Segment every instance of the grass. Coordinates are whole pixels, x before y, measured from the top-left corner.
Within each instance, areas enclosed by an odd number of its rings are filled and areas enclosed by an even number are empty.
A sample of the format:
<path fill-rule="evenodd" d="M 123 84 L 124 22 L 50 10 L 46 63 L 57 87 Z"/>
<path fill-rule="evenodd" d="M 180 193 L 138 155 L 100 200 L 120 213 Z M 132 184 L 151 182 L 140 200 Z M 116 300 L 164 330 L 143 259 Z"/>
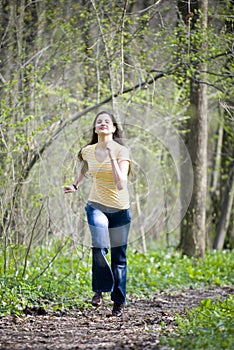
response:
<path fill-rule="evenodd" d="M 177 317 L 178 327 L 175 336 L 165 337 L 161 337 L 161 345 L 167 346 L 171 349 L 185 350 L 199 350 L 203 349 L 210 350 L 220 350 L 224 349 L 231 350 L 234 348 L 234 300 L 233 295 L 229 295 L 223 302 L 218 301 L 212 303 L 210 299 L 206 299 L 202 301 L 200 306 L 188 311 L 185 318 Z"/>
<path fill-rule="evenodd" d="M 37 247 L 29 254 L 26 263 L 25 258 L 26 247 L 17 246 L 8 248 L 5 253 L 6 261 L 2 252 L 0 259 L 0 315 L 16 314 L 21 315 L 26 308 L 37 307 L 53 310 L 58 310 L 87 307 L 87 301 L 92 297 L 91 284 L 91 257 L 89 248 L 75 247 L 69 242 L 63 243 L 59 242 L 48 247 Z M 159 290 L 178 290 L 188 287 L 198 288 L 213 285 L 234 285 L 234 253 L 230 251 L 217 251 L 207 252 L 205 259 L 192 259 L 181 255 L 175 251 L 150 251 L 146 254 L 137 253 L 128 248 L 128 296 L 145 298 L 153 296 Z M 196 350 L 201 349 L 216 350 L 233 348 L 233 328 L 234 305 L 233 296 L 229 296 L 225 301 L 213 303 L 208 299 L 203 301 L 199 307 L 188 311 L 183 319 L 177 316 L 178 325 L 176 334 L 161 338 L 161 342 L 167 349 L 186 349 Z"/>

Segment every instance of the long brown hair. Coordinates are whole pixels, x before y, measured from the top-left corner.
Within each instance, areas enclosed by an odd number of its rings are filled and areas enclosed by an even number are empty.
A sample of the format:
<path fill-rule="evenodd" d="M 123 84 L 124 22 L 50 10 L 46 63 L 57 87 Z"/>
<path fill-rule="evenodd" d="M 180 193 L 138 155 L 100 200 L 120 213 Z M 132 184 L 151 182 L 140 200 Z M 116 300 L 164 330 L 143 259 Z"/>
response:
<path fill-rule="evenodd" d="M 115 128 L 116 128 L 114 133 L 113 134 L 113 140 L 117 142 L 122 145 L 124 144 L 122 138 L 122 132 L 118 124 L 116 119 L 113 114 L 104 110 L 104 111 L 99 112 L 96 116 L 93 123 L 92 130 L 92 134 L 90 142 L 86 144 L 83 148 L 89 145 L 92 145 L 97 143 L 98 141 L 98 136 L 95 130 L 96 121 L 99 116 L 103 114 L 107 114 L 111 119 Z M 84 174 L 86 173 L 88 169 L 88 165 L 86 161 L 83 160 L 82 153 L 82 148 L 81 148 L 78 154 L 78 159 L 83 163 L 81 169 L 81 173 Z"/>

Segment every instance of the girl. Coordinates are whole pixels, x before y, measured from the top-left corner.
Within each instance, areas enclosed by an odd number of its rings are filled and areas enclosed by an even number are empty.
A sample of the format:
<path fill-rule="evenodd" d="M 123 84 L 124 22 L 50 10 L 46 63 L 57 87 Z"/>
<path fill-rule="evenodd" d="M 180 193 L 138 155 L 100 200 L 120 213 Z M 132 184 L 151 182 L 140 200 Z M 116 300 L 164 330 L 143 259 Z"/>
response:
<path fill-rule="evenodd" d="M 114 116 L 108 112 L 102 110 L 95 118 L 93 125 L 93 132 L 91 141 L 83 148 L 79 151 L 79 159 L 83 162 L 80 173 L 72 186 L 66 186 L 64 189 L 65 193 L 75 192 L 88 171 L 91 175 L 93 180 L 90 194 L 85 208 L 92 239 L 92 288 L 95 293 L 91 302 L 93 306 L 101 306 L 103 299 L 103 292 L 111 292 L 111 299 L 113 302 L 112 316 L 121 316 L 123 312 L 123 308 L 126 302 L 126 282 L 127 262 L 126 255 L 128 235 L 130 227 L 131 219 L 129 204 L 129 196 L 127 184 L 130 162 L 129 151 L 122 143 L 120 130 Z M 107 263 L 106 254 L 108 253 L 109 241 L 111 249 L 111 266 Z"/>

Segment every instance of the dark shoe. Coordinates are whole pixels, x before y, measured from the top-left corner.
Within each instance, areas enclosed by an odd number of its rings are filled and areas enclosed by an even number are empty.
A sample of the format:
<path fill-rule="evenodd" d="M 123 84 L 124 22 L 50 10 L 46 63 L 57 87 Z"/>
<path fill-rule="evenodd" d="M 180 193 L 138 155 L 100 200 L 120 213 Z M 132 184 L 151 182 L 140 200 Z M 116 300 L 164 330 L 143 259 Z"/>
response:
<path fill-rule="evenodd" d="M 102 294 L 101 292 L 96 292 L 98 293 L 95 293 L 92 299 L 91 303 L 92 305 L 97 307 L 102 305 L 102 299 L 103 301 Z"/>
<path fill-rule="evenodd" d="M 114 303 L 112 313 L 113 316 L 120 317 L 122 316 L 123 312 L 124 305 L 122 304 Z"/>

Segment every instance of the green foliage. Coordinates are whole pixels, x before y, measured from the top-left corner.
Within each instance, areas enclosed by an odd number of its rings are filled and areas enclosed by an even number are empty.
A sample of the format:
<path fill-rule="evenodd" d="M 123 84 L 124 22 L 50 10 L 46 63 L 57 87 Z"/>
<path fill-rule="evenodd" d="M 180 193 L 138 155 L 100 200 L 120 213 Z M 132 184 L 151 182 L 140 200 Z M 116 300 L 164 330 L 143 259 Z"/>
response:
<path fill-rule="evenodd" d="M 40 308 L 52 311 L 62 311 L 66 309 L 74 309 L 87 307 L 92 295 L 91 284 L 91 269 L 90 248 L 75 247 L 69 240 L 64 243 L 58 242 L 49 246 L 40 246 L 29 253 L 26 272 L 23 276 L 24 265 L 20 263 L 16 272 L 15 267 L 16 250 L 12 255 L 5 276 L 1 270 L 0 285 L 0 315 L 14 314 L 21 315 L 27 310 Z M 146 254 L 136 252 L 129 246 L 128 255 L 128 277 L 127 288 L 129 297 L 142 298 L 152 297 L 158 290 L 171 291 L 186 288 L 197 288 L 212 285 L 234 285 L 234 253 L 230 251 L 208 253 L 204 259 L 192 259 L 181 255 L 175 251 L 150 251 Z M 161 345 L 167 347 L 180 350 L 185 349 L 192 350 L 209 349 L 207 350 L 233 349 L 233 325 L 234 301 L 233 296 L 229 296 L 225 301 L 212 303 L 210 299 L 203 300 L 200 306 L 186 312 L 186 316 L 176 315 L 177 327 L 174 334 L 166 335 L 166 325 L 161 340 Z M 18 246 L 22 262 L 26 248 Z M 3 253 L 1 254 L 0 263 L 0 269 L 4 264 Z"/>
<path fill-rule="evenodd" d="M 29 253 L 26 270 L 25 270 L 23 257 L 26 248 L 21 247 L 21 264 L 15 270 L 15 259 L 16 251 L 11 257 L 6 274 L 3 273 L 4 257 L 1 253 L 0 266 L 1 270 L 0 285 L 0 314 L 7 314 L 12 313 L 21 314 L 27 308 L 38 306 L 54 310 L 61 310 L 65 308 L 83 307 L 90 298 L 92 293 L 91 288 L 91 267 L 90 250 L 74 248 L 70 241 L 63 243 L 59 242 L 48 247 L 41 246 Z M 146 254 L 136 253 L 129 247 L 128 258 L 128 296 L 143 297 L 153 296 L 159 290 L 170 290 L 191 287 L 195 288 L 211 284 L 226 285 L 234 283 L 234 260 L 232 251 L 208 253 L 204 260 L 198 260 L 182 257 L 177 252 L 153 251 Z"/>
<path fill-rule="evenodd" d="M 233 252 L 229 251 L 217 252 L 209 252 L 204 259 L 189 258 L 186 256 L 181 256 L 179 252 L 174 251 L 170 253 L 155 251 L 148 254 L 131 254 L 129 266 L 129 284 L 128 288 L 130 292 L 137 295 L 139 294 L 151 296 L 157 290 L 171 289 L 186 287 L 190 287 L 197 288 L 202 285 L 217 285 L 234 284 L 234 265 Z"/>
<path fill-rule="evenodd" d="M 90 278 L 91 280 L 90 270 L 89 255 L 81 251 L 75 250 L 72 254 L 68 244 L 65 253 L 62 249 L 66 246 L 57 244 L 49 248 L 40 247 L 32 252 L 28 258 L 26 273 L 23 276 L 24 267 L 23 262 L 16 272 L 15 270 L 14 259 L 13 255 L 5 276 L 1 270 L 0 283 L 1 287 L 0 294 L 1 301 L 0 306 L 0 314 L 6 314 L 13 313 L 20 314 L 27 308 L 38 306 L 54 310 L 77 306 L 78 303 L 80 308 L 90 292 Z M 1 259 L 1 269 L 3 264 L 3 256 Z"/>
<path fill-rule="evenodd" d="M 38 8 L 35 3 L 21 9 L 17 2 L 13 2 L 4 8 L 3 22 L 1 29 L 3 37 L 1 59 L 3 66 L 0 91 L 1 113 L 1 136 L 2 156 L 0 160 L 0 177 L 2 201 L 0 219 L 4 223 L 7 217 L 11 221 L 4 227 L 6 238 L 13 236 L 14 228 L 17 242 L 19 236 L 25 240 L 26 232 L 30 232 L 31 218 L 35 216 L 33 201 L 41 195 L 37 185 L 34 157 L 39 154 L 42 162 L 49 141 L 53 142 L 61 130 L 61 125 L 77 113 L 129 87 L 131 92 L 125 94 L 125 99 L 129 105 L 134 102 L 152 107 L 160 117 L 168 119 L 185 133 L 187 129 L 181 117 L 187 111 L 190 79 L 198 79 L 197 63 L 208 58 L 209 64 L 207 79 L 211 95 L 209 105 L 217 104 L 220 99 L 233 101 L 233 60 L 224 54 L 232 49 L 232 18 L 230 14 L 230 5 L 227 1 L 217 5 L 209 4 L 210 22 L 206 33 L 202 32 L 197 24 L 197 31 L 189 31 L 187 26 L 178 22 L 176 11 L 168 0 L 143 9 L 141 1 L 129 1 L 126 10 L 123 3 L 110 2 L 105 0 L 85 3 L 69 0 L 49 1 L 42 1 Z M 193 49 L 201 44 L 207 34 L 207 53 Z M 135 85 L 151 80 L 151 84 L 144 83 L 141 88 L 131 90 Z M 169 71 L 163 78 L 153 81 L 158 74 Z M 68 143 L 72 128 L 68 127 L 66 132 Z M 53 156 L 47 155 L 55 160 L 60 150 L 55 150 Z M 11 16 L 16 13 L 22 13 L 17 21 Z M 14 211 L 14 216 L 9 215 L 9 207 Z M 212 110 L 209 118 L 215 119 Z M 82 117 L 81 124 L 87 119 Z M 63 149 L 68 147 L 65 142 Z M 27 208 L 28 218 L 25 214 Z"/>
<path fill-rule="evenodd" d="M 170 346 L 170 348 L 184 350 L 182 349 L 191 350 L 198 350 L 203 349 L 212 350 L 227 349 L 231 350 L 234 346 L 234 321 L 233 317 L 234 313 L 234 300 L 233 295 L 229 295 L 223 302 L 217 301 L 212 303 L 210 299 L 202 300 L 200 306 L 192 309 L 191 311 L 187 311 L 187 315 L 185 317 L 177 316 L 178 327 L 174 336 L 169 338 L 163 337 L 161 340 L 161 344 Z"/>

